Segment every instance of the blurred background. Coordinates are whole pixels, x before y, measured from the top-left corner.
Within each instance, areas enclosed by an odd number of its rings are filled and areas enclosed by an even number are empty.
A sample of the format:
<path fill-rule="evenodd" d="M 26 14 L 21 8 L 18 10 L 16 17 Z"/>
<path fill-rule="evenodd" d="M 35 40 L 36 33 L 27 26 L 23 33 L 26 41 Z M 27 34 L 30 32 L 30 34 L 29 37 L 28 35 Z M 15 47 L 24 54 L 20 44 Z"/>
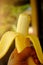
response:
<path fill-rule="evenodd" d="M 21 13 L 29 13 L 27 14 L 31 15 L 31 7 L 29 1 L 30 0 L 0 0 L 0 40 L 1 38 L 5 32 L 10 31 L 16 31 L 18 18 Z M 8 60 L 11 53 L 14 49 L 15 47 L 15 43 L 14 45 L 15 41 L 13 41 L 13 43 L 8 51 L 5 56 L 1 59 L 0 60 L 0 65 L 7 65 Z"/>
<path fill-rule="evenodd" d="M 5 32 L 9 30 L 11 30 L 15 31 L 16 29 L 17 21 L 20 14 L 21 13 L 22 13 L 29 9 L 30 7 L 29 1 L 27 0 L 0 0 L 0 39 L 1 37 L 4 33 Z"/>
<path fill-rule="evenodd" d="M 6 31 L 13 30 L 11 31 L 16 31 L 17 24 L 18 18 L 21 12 L 22 13 L 26 13 L 31 16 L 32 14 L 31 9 L 32 11 L 32 8 L 30 4 L 30 0 L 0 0 L 0 40 L 2 36 Z M 36 0 L 37 4 L 37 8 L 38 16 L 38 34 L 41 45 L 43 51 L 43 0 L 40 0 L 40 3 L 39 0 Z M 7 65 L 8 59 L 10 55 L 14 48 L 14 44 L 12 44 L 9 50 L 5 56 L 1 59 L 0 60 L 0 65 Z M 14 42 L 13 41 L 13 43 L 14 43 Z"/>

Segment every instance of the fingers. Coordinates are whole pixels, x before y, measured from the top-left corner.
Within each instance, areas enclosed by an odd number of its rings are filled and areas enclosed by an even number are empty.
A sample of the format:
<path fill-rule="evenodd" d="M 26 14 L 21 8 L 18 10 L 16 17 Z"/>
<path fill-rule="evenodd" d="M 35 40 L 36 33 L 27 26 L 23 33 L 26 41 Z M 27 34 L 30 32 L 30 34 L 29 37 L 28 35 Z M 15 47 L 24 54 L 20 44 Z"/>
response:
<path fill-rule="evenodd" d="M 18 54 L 18 59 L 19 57 L 20 61 L 26 60 L 29 56 L 30 57 L 32 50 L 30 47 L 26 47 L 22 52 Z"/>
<path fill-rule="evenodd" d="M 32 51 L 33 50 L 29 47 L 26 47 L 20 54 L 19 52 L 18 54 L 17 49 L 13 49 L 15 50 L 12 52 L 10 57 L 8 63 L 13 60 L 19 62 L 26 60 L 30 55 Z"/>
<path fill-rule="evenodd" d="M 8 62 L 8 65 L 11 65 L 13 63 L 14 64 L 18 62 L 22 62 L 27 60 L 32 54 L 33 56 L 32 52 L 34 51 L 31 47 L 27 47 L 20 53 L 18 53 L 16 48 L 15 50 L 14 48 L 14 50 L 11 55 Z"/>
<path fill-rule="evenodd" d="M 8 61 L 8 65 L 10 65 L 12 64 L 12 61 L 14 59 L 15 55 L 19 54 L 17 53 L 17 49 L 15 48 L 11 54 Z M 10 63 L 11 63 L 11 64 L 10 64 Z"/>
<path fill-rule="evenodd" d="M 16 47 L 11 54 L 9 60 L 10 58 L 10 60 L 14 58 L 14 56 L 18 54 L 17 51 Z"/>
<path fill-rule="evenodd" d="M 21 62 L 25 62 L 28 58 L 34 54 L 35 53 L 31 53 L 34 52 L 34 49 L 30 47 L 26 47 L 21 53 L 18 53 L 16 48 L 15 50 L 14 48 L 14 50 L 11 55 L 8 62 L 8 65 L 14 65 L 18 63 L 20 65 Z"/>

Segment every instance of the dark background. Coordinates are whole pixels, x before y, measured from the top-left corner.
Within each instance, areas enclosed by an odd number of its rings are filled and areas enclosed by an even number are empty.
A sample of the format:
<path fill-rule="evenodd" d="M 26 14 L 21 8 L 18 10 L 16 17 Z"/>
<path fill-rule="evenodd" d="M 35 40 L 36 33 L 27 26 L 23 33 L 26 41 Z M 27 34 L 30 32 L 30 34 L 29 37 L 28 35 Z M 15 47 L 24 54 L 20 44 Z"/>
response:
<path fill-rule="evenodd" d="M 38 14 L 38 18 L 39 30 L 39 38 L 42 48 L 43 51 L 43 0 L 37 0 L 37 4 Z"/>

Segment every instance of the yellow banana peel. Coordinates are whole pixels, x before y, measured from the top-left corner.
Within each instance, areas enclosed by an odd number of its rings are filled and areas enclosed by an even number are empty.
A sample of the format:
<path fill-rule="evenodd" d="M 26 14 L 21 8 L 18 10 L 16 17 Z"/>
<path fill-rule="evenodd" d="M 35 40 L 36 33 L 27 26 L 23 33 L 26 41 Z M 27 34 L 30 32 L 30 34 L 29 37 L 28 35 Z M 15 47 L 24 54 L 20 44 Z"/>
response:
<path fill-rule="evenodd" d="M 13 31 L 9 31 L 5 33 L 2 37 L 0 41 L 0 60 L 7 52 L 10 47 L 13 41 L 15 40 L 15 46 L 17 49 L 19 54 L 25 47 L 29 47 L 30 46 L 30 44 L 28 44 L 27 38 L 30 39 L 31 42 L 33 43 L 33 46 L 35 50 L 36 51 L 37 56 L 41 64 L 42 63 L 43 64 L 43 52 L 42 52 L 42 49 L 38 37 L 36 37 L 35 35 L 30 35 L 27 33 L 27 30 L 28 30 L 28 26 L 27 26 L 26 30 L 24 30 L 24 29 L 26 25 L 25 25 L 25 22 L 28 23 L 29 26 L 30 19 L 28 19 L 29 18 L 28 15 L 20 15 L 21 19 L 20 18 L 17 26 L 17 31 L 16 32 L 13 32 Z M 28 63 L 29 65 L 37 65 L 34 62 L 31 57 L 28 59 Z M 21 24 L 21 28 L 19 27 L 20 23 L 22 22 L 22 24 Z M 22 16 L 23 16 L 24 20 L 22 20 Z M 23 21 L 25 21 L 24 24 L 23 24 Z M 23 28 L 21 29 L 21 28 Z M 20 31 L 20 30 L 22 30 Z M 23 32 L 23 31 L 25 31 Z M 26 17 L 27 16 L 27 17 Z M 25 19 L 26 19 L 26 20 Z M 22 21 L 21 20 L 22 20 Z M 20 21 L 21 21 L 21 22 Z M 23 25 L 23 26 L 22 25 Z"/>
<path fill-rule="evenodd" d="M 1 39 L 0 44 L 0 59 L 5 55 L 11 45 L 14 40 L 16 40 L 17 36 L 19 39 L 18 43 L 17 41 L 15 42 L 19 44 L 17 50 L 18 48 L 19 53 L 20 52 L 26 47 L 30 45 L 29 44 L 25 42 L 26 38 L 29 38 L 33 44 L 34 47 L 38 58 L 41 63 L 43 63 L 43 54 L 42 49 L 40 45 L 40 43 L 37 37 L 33 35 L 23 36 L 22 34 L 18 34 L 14 32 L 11 31 L 7 32 L 6 32 Z M 28 42 L 28 41 L 27 40 L 27 42 Z M 22 45 L 22 43 L 23 43 L 23 44 Z M 40 51 L 39 52 L 39 50 L 40 50 Z"/>

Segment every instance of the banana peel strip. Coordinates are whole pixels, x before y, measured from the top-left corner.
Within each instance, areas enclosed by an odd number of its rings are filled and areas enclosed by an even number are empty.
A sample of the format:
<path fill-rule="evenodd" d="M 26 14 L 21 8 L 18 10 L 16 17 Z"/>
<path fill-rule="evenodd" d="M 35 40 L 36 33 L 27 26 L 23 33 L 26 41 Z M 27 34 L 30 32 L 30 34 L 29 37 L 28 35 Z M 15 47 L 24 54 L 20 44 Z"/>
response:
<path fill-rule="evenodd" d="M 5 33 L 2 37 L 0 41 L 0 59 L 6 54 L 12 43 L 15 38 L 18 34 L 14 32 L 10 31 L 9 31 Z"/>
<path fill-rule="evenodd" d="M 30 39 L 30 40 L 33 44 L 33 46 L 36 52 L 38 58 L 41 63 L 43 64 L 43 54 L 42 50 L 38 37 L 33 35 L 29 35 L 26 37 Z"/>
<path fill-rule="evenodd" d="M 43 64 L 43 54 L 41 46 L 39 41 L 37 37 L 33 35 L 30 35 L 24 36 L 21 34 L 15 32 L 9 31 L 5 33 L 2 37 L 0 41 L 0 59 L 6 54 L 11 45 L 14 40 L 17 41 L 15 40 L 18 36 L 19 37 L 21 38 L 21 37 L 24 38 L 25 38 L 26 41 L 26 38 L 29 38 L 33 44 L 34 47 L 38 58 L 41 63 Z M 24 40 L 22 39 L 23 41 L 24 43 Z M 15 42 L 15 44 L 16 44 L 16 43 Z M 22 43 L 22 45 L 23 45 L 23 44 Z"/>

